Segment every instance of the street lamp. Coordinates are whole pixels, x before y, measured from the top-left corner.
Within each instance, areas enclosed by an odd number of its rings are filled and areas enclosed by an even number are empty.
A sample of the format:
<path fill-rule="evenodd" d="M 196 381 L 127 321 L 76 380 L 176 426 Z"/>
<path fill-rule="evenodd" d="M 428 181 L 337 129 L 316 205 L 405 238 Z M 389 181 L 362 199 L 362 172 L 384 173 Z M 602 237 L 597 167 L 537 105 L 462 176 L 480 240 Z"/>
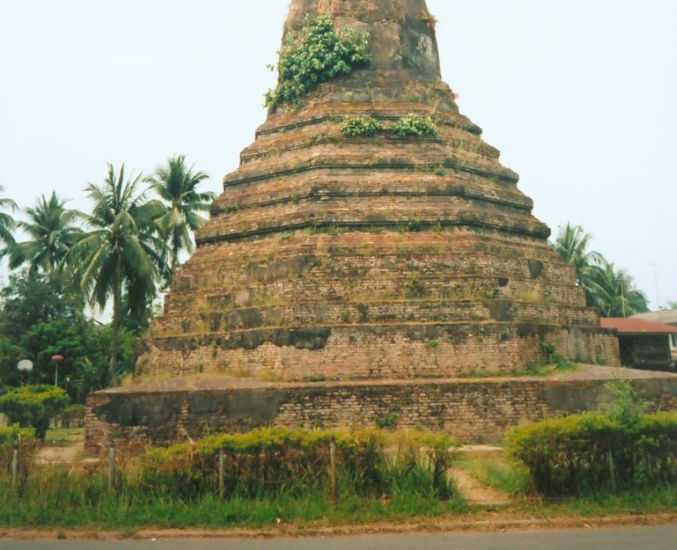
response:
<path fill-rule="evenodd" d="M 22 360 L 17 364 L 17 368 L 22 376 L 22 384 L 25 385 L 25 379 L 28 374 L 32 371 L 33 367 L 33 363 L 29 360 L 25 359 L 27 360 Z"/>
<path fill-rule="evenodd" d="M 58 371 L 59 363 L 63 361 L 65 356 L 58 354 L 55 355 L 51 357 L 52 360 L 55 364 L 55 380 L 54 385 L 58 387 Z"/>

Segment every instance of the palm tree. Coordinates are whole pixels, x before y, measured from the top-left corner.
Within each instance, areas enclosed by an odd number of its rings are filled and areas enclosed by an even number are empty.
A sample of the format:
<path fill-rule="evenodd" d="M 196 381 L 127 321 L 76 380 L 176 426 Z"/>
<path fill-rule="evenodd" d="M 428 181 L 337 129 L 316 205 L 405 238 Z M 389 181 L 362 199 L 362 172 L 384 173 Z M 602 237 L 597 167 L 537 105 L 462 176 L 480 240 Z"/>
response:
<path fill-rule="evenodd" d="M 63 260 L 72 246 L 78 241 L 82 234 L 82 230 L 74 225 L 80 213 L 65 208 L 65 202 L 53 192 L 48 200 L 43 194 L 34 208 L 27 208 L 25 211 L 28 217 L 28 221 L 19 222 L 19 226 L 30 236 L 30 240 L 16 244 L 11 251 L 10 267 L 15 268 L 26 262 L 30 263 L 30 273 L 34 274 L 41 270 L 48 274 L 53 273 Z"/>
<path fill-rule="evenodd" d="M 200 172 L 193 172 L 193 168 L 186 167 L 185 156 L 177 156 L 169 159 L 166 166 L 161 167 L 156 170 L 155 175 L 146 180 L 166 204 L 166 212 L 156 221 L 161 234 L 168 244 L 171 255 L 171 274 L 175 272 L 179 264 L 179 256 L 182 251 L 193 252 L 192 232 L 203 226 L 207 220 L 198 214 L 207 211 L 215 197 L 214 193 L 197 191 L 199 184 L 208 178 L 207 174 Z"/>
<path fill-rule="evenodd" d="M 15 219 L 11 214 L 7 214 L 4 210 L 8 209 L 13 212 L 17 209 L 16 203 L 10 199 L 0 197 L 0 240 L 5 246 L 0 251 L 0 258 L 8 252 L 14 244 L 13 230 L 15 229 L 16 225 Z M 0 185 L 0 194 L 4 192 L 4 187 Z"/>
<path fill-rule="evenodd" d="M 582 279 L 585 271 L 590 265 L 590 264 L 600 257 L 599 253 L 588 251 L 591 235 L 586 232 L 581 225 L 573 226 L 568 222 L 565 227 L 560 225 L 558 235 L 553 246 L 565 262 L 569 263 L 575 267 L 578 280 Z"/>
<path fill-rule="evenodd" d="M 649 310 L 646 295 L 634 287 L 632 277 L 622 270 L 618 270 L 614 265 L 603 258 L 599 258 L 594 266 L 590 266 L 586 279 L 593 297 L 593 305 L 597 307 L 604 316 L 611 317 L 626 317 Z"/>
<path fill-rule="evenodd" d="M 560 226 L 558 235 L 553 245 L 553 247 L 563 260 L 571 265 L 575 268 L 577 285 L 585 290 L 587 306 L 595 306 L 595 301 L 594 294 L 588 282 L 591 266 L 596 262 L 603 259 L 602 255 L 597 252 L 587 250 L 592 236 L 580 225 L 572 226 L 569 222 L 564 226 Z"/>
<path fill-rule="evenodd" d="M 126 180 L 124 164 L 117 173 L 113 166 L 109 164 L 107 177 L 101 185 L 89 184 L 86 190 L 94 205 L 92 214 L 82 216 L 91 230 L 71 249 L 70 258 L 80 266 L 79 275 L 82 287 L 92 303 L 103 309 L 111 296 L 113 300 L 111 359 L 111 383 L 116 386 L 120 336 L 123 290 L 128 294 L 131 308 L 145 308 L 149 299 L 155 295 L 157 281 L 167 273 L 165 243 L 155 235 L 154 221 L 162 214 L 163 206 L 159 201 L 146 201 L 146 193 L 138 190 L 142 175 Z"/>

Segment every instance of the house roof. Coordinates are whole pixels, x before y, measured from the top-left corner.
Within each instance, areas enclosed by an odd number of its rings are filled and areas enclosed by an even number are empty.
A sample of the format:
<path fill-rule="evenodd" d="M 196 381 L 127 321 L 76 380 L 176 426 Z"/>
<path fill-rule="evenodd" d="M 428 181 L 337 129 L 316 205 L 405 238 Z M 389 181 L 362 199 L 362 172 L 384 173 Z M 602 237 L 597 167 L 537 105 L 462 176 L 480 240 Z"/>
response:
<path fill-rule="evenodd" d="M 662 323 L 659 323 L 633 317 L 634 318 L 602 318 L 601 323 L 603 328 L 617 329 L 620 334 L 677 334 L 677 327 Z"/>
<path fill-rule="evenodd" d="M 633 318 L 642 319 L 649 321 L 661 323 L 673 324 L 677 324 L 677 309 L 672 309 L 666 310 L 644 313 L 633 316 Z"/>

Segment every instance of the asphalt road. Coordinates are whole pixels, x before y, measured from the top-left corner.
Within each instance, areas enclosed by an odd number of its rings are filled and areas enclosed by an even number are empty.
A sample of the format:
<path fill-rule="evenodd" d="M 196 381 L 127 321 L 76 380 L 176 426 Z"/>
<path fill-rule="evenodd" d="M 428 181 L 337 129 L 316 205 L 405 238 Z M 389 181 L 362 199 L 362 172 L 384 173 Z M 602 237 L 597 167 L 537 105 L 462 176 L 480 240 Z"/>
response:
<path fill-rule="evenodd" d="M 563 550 L 592 549 L 630 549 L 677 550 L 677 525 L 671 526 L 649 527 L 495 533 L 458 533 L 437 535 L 383 536 L 258 540 L 195 540 L 173 541 L 169 540 L 149 541 L 68 541 L 12 541 L 0 540 L 0 550 L 154 550 L 304 550 L 405 550 L 422 548 L 426 550 L 449 549 L 528 550 L 532 549 Z"/>

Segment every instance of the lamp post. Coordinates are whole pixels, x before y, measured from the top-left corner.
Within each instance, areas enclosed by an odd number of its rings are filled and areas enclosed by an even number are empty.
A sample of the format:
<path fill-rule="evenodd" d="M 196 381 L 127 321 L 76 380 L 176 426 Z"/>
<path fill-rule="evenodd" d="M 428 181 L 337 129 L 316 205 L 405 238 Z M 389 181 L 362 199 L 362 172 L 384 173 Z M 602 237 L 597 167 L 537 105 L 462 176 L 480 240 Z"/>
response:
<path fill-rule="evenodd" d="M 63 361 L 65 356 L 58 354 L 55 355 L 51 357 L 52 360 L 55 364 L 55 379 L 54 386 L 58 386 L 58 371 L 59 363 Z"/>
<path fill-rule="evenodd" d="M 22 380 L 22 385 L 26 386 L 25 385 L 25 380 L 27 375 L 32 371 L 33 367 L 33 363 L 29 360 L 22 360 L 17 364 L 17 368 L 21 374 Z"/>

